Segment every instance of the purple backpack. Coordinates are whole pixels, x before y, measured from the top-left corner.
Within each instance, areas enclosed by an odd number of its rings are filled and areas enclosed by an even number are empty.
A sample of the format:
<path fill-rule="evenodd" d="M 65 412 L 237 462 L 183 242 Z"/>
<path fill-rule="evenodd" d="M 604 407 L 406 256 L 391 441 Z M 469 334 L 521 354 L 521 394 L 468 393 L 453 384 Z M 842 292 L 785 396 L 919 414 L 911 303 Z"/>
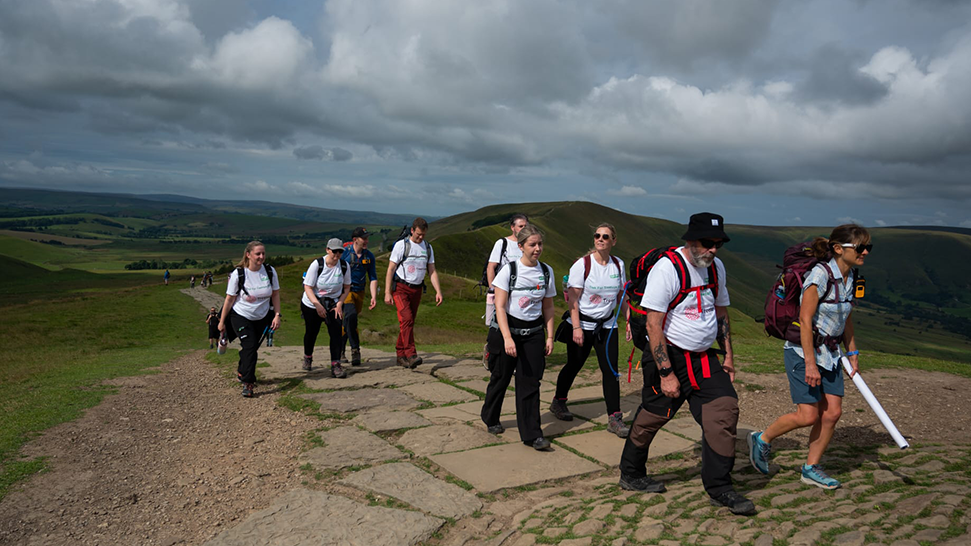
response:
<path fill-rule="evenodd" d="M 835 281 L 833 273 L 827 263 L 818 261 L 813 254 L 811 242 L 803 242 L 790 247 L 784 252 L 782 271 L 766 297 L 764 311 L 764 327 L 766 335 L 797 344 L 801 344 L 799 319 L 800 309 L 800 297 L 804 281 L 809 271 L 818 263 L 823 263 L 828 274 L 827 284 L 820 299 L 821 303 L 835 303 L 835 299 L 826 300 Z"/>

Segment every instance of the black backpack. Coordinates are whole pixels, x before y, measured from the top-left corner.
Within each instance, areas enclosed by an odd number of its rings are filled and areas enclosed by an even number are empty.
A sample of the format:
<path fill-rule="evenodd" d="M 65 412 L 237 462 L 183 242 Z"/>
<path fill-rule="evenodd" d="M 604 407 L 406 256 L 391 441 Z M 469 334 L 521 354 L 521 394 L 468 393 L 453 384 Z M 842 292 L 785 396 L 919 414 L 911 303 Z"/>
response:
<path fill-rule="evenodd" d="M 488 277 L 487 275 L 488 267 L 490 262 L 487 256 L 487 258 L 482 269 L 481 277 L 479 283 L 475 286 L 482 287 L 489 289 Z M 506 252 L 508 243 L 508 239 L 505 237 L 502 238 L 502 245 L 500 255 L 500 261 Z M 497 266 L 496 274 L 500 268 L 502 266 Z"/>
<path fill-rule="evenodd" d="M 322 274 L 324 266 L 324 258 L 319 256 L 316 260 L 318 267 L 318 271 L 317 278 L 312 286 L 315 288 L 319 279 Z M 347 274 L 348 263 L 342 259 L 338 257 L 338 261 L 341 267 L 342 276 Z"/>
<path fill-rule="evenodd" d="M 238 282 L 238 286 L 236 296 L 237 298 L 242 293 L 249 295 L 244 285 L 245 278 L 244 267 L 237 267 L 236 270 Z M 270 286 L 272 287 L 274 273 L 274 269 L 269 265 L 264 265 L 265 270 L 266 270 Z"/>
<path fill-rule="evenodd" d="M 627 302 L 631 312 L 629 321 L 633 342 L 638 349 L 647 350 L 646 311 L 641 308 L 639 304 L 645 291 L 647 278 L 650 271 L 659 260 L 666 257 L 674 263 L 680 286 L 678 294 L 668 306 L 668 312 L 684 301 L 690 292 L 696 290 L 711 289 L 716 299 L 718 295 L 718 280 L 717 269 L 714 262 L 708 268 L 708 284 L 694 288 L 690 288 L 690 276 L 687 269 L 688 265 L 676 246 L 655 248 L 632 261 L 629 267 L 629 283 L 627 291 Z"/>

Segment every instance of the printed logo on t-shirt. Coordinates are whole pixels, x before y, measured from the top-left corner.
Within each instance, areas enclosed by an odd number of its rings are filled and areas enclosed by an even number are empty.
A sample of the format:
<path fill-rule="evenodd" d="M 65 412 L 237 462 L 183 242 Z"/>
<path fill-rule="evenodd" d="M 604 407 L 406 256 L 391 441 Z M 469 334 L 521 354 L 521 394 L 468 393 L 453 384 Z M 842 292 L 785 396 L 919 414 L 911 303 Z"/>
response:
<path fill-rule="evenodd" d="M 600 304 L 603 300 L 603 298 L 598 294 L 591 294 L 589 298 L 590 303 L 595 305 Z"/>
<path fill-rule="evenodd" d="M 685 318 L 692 321 L 696 321 L 700 319 L 701 315 L 696 308 L 687 308 L 684 313 Z"/>
<path fill-rule="evenodd" d="M 526 296 L 523 296 L 519 299 L 518 304 L 520 308 L 520 309 L 524 309 L 528 307 L 531 303 L 532 302 L 531 298 L 530 298 Z"/>
<path fill-rule="evenodd" d="M 416 271 L 416 267 L 413 265 L 408 265 L 407 268 L 407 272 L 409 273 L 413 273 Z"/>

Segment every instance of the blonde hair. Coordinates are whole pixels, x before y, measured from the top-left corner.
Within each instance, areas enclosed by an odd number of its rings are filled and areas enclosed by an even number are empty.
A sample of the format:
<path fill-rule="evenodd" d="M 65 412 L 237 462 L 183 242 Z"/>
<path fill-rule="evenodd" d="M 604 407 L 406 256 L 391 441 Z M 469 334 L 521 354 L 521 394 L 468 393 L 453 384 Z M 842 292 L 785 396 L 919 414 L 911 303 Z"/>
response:
<path fill-rule="evenodd" d="M 531 236 L 538 235 L 543 242 L 544 237 L 544 233 L 537 227 L 533 224 L 528 224 L 517 234 L 517 242 L 519 246 L 523 246 L 526 242 Z"/>
<path fill-rule="evenodd" d="M 612 239 L 616 239 L 616 231 L 613 225 L 605 222 L 597 226 L 594 231 L 594 235 L 600 228 L 607 228 L 611 233 Z M 582 257 L 594 254 L 597 250 L 596 247 L 591 247 Z"/>
<path fill-rule="evenodd" d="M 247 255 L 255 248 L 259 246 L 265 246 L 262 242 L 254 240 L 248 243 L 245 248 L 243 256 L 239 262 L 237 263 L 236 267 L 241 267 L 248 268 L 249 264 L 249 258 Z"/>

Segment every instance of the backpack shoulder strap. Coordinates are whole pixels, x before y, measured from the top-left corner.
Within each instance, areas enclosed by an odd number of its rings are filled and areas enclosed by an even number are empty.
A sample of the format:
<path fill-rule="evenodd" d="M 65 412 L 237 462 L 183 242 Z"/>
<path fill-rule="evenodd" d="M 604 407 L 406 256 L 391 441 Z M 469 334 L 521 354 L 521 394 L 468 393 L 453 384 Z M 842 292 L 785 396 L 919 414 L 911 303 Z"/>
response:
<path fill-rule="evenodd" d="M 514 260 L 513 262 L 509 262 L 508 266 L 510 267 L 510 275 L 508 289 L 510 296 L 516 285 L 516 282 L 518 278 L 518 260 Z"/>
<path fill-rule="evenodd" d="M 828 263 L 824 262 L 819 262 L 824 268 L 827 274 L 827 284 L 822 296 L 818 299 L 820 303 L 836 303 L 836 298 L 829 300 L 825 299 L 829 295 L 835 284 L 835 277 L 833 272 Z"/>
<path fill-rule="evenodd" d="M 500 263 L 502 259 L 505 255 L 507 250 L 508 242 L 508 238 L 504 237 L 500 240 L 502 241 L 501 250 L 499 258 Z"/>
<path fill-rule="evenodd" d="M 678 278 L 679 284 L 679 292 L 669 305 L 669 310 L 673 309 L 683 301 L 687 296 L 690 290 L 690 275 L 687 269 L 687 264 L 680 252 L 676 250 L 670 250 L 665 252 L 664 256 L 671 260 Z"/>
<path fill-rule="evenodd" d="M 426 260 L 426 264 L 429 263 L 433 252 L 431 243 L 426 241 L 425 240 L 426 247 L 427 245 Z"/>
<path fill-rule="evenodd" d="M 317 257 L 316 261 L 318 269 L 317 275 L 317 279 L 314 284 L 314 288 L 316 291 L 316 287 L 319 282 L 319 279 L 322 274 L 325 265 L 323 257 Z"/>
<path fill-rule="evenodd" d="M 267 275 L 270 287 L 272 288 L 274 274 L 274 270 L 272 266 L 268 265 L 264 265 Z"/>
<path fill-rule="evenodd" d="M 342 276 L 347 274 L 348 264 L 346 261 L 339 259 L 339 263 L 341 267 Z"/>
<path fill-rule="evenodd" d="M 586 281 L 590 273 L 592 265 L 591 261 L 592 261 L 590 253 L 583 257 L 584 267 L 583 281 Z"/>
<path fill-rule="evenodd" d="M 708 287 L 712 290 L 713 295 L 717 300 L 719 289 L 719 281 L 717 268 L 714 260 L 708 269 Z"/>
<path fill-rule="evenodd" d="M 551 274 L 550 269 L 548 265 L 542 262 L 540 262 L 544 276 L 543 281 L 543 288 L 544 292 L 549 285 Z"/>
<path fill-rule="evenodd" d="M 248 296 L 248 292 L 246 291 L 244 286 L 245 276 L 244 267 L 237 267 L 236 269 L 238 285 L 236 294 L 237 298 L 241 293 L 246 293 Z"/>
<path fill-rule="evenodd" d="M 617 269 L 619 274 L 623 274 L 619 259 L 615 256 L 611 255 L 611 259 Z"/>

